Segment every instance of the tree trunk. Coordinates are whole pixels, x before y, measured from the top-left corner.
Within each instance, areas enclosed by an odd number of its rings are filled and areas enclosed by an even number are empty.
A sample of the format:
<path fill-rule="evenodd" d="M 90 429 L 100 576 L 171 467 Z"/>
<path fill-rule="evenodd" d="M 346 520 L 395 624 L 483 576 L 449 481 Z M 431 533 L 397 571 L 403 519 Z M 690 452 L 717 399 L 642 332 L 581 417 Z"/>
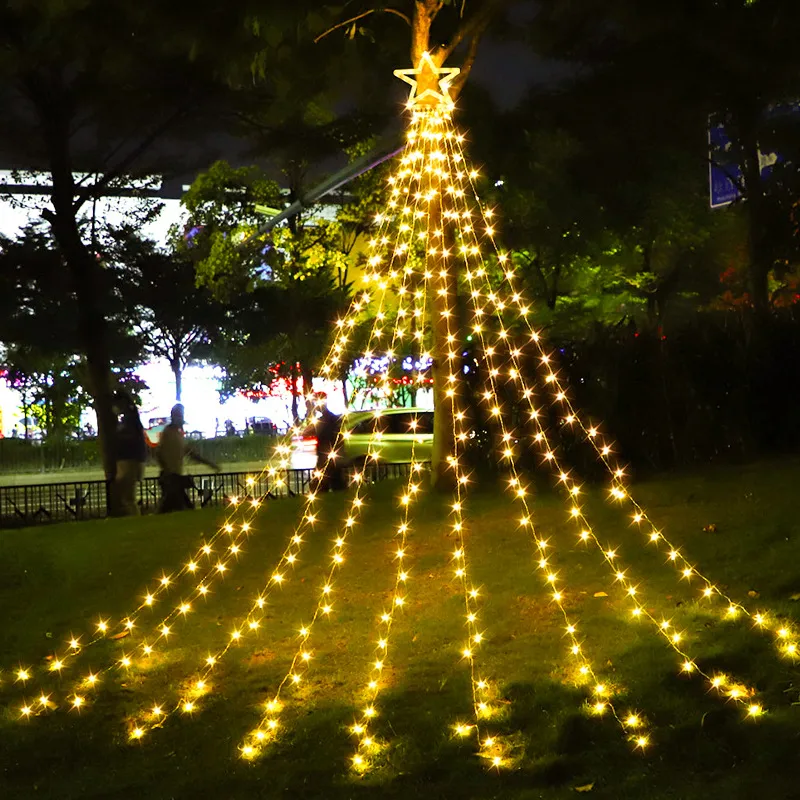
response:
<path fill-rule="evenodd" d="M 297 367 L 295 363 L 290 364 L 290 380 L 292 400 L 291 406 L 291 410 L 293 425 L 296 426 L 299 424 L 298 408 L 298 384 Z"/>
<path fill-rule="evenodd" d="M 430 0 L 415 0 L 415 10 L 412 22 L 411 53 L 412 64 L 416 67 L 419 63 L 424 53 L 430 51 L 430 30 L 433 20 L 438 13 L 437 3 Z"/>
<path fill-rule="evenodd" d="M 176 360 L 171 362 L 170 366 L 173 373 L 175 384 L 175 397 L 176 403 L 180 403 L 182 398 L 182 370 L 180 362 Z"/>
<path fill-rule="evenodd" d="M 53 170 L 53 204 L 56 212 L 49 217 L 53 234 L 70 273 L 77 301 L 77 326 L 89 377 L 89 390 L 94 401 L 94 409 L 97 416 L 97 433 L 106 481 L 113 481 L 116 471 L 116 433 L 117 421 L 114 413 L 111 362 L 108 350 L 108 324 L 103 313 L 104 300 L 101 289 L 101 268 L 82 241 L 72 205 L 73 189 L 72 172 L 63 168 Z M 109 514 L 119 513 L 112 482 L 109 493 Z"/>
<path fill-rule="evenodd" d="M 103 310 L 105 303 L 101 288 L 102 277 L 100 265 L 81 239 L 74 202 L 76 193 L 69 150 L 71 138 L 71 111 L 60 86 L 52 84 L 48 86 L 34 85 L 32 98 L 40 117 L 43 135 L 49 158 L 52 181 L 51 199 L 54 211 L 44 212 L 71 277 L 76 297 L 77 330 L 86 360 L 90 391 L 97 419 L 98 438 L 106 480 L 109 481 L 109 514 L 120 513 L 113 482 L 116 471 L 116 419 L 113 409 L 112 378 L 108 348 L 108 326 Z"/>
<path fill-rule="evenodd" d="M 745 197 L 745 209 L 748 225 L 748 285 L 756 329 L 760 328 L 769 313 L 769 302 L 768 279 L 772 264 L 771 248 L 766 233 L 767 227 L 765 219 L 765 199 L 760 164 L 758 138 L 758 122 L 760 110 L 754 108 L 741 111 L 738 115 L 738 134 L 743 155 L 742 171 Z"/>
<path fill-rule="evenodd" d="M 305 415 L 306 419 L 311 419 L 315 405 L 313 397 L 313 371 L 301 362 L 300 368 L 303 384 L 303 393 L 305 401 Z"/>
<path fill-rule="evenodd" d="M 447 268 L 447 278 L 437 278 L 434 282 L 435 289 L 429 293 L 432 336 L 432 367 L 434 410 L 434 434 L 431 470 L 433 485 L 438 489 L 447 490 L 455 487 L 456 475 L 449 467 L 447 457 L 455 452 L 453 408 L 454 398 L 447 398 L 446 393 L 451 366 L 447 356 L 450 349 L 447 338 L 450 333 L 456 337 L 456 347 L 460 347 L 460 339 L 456 317 L 458 312 L 457 293 L 457 280 L 453 273 L 453 268 L 441 255 L 441 249 L 446 246 L 438 179 L 432 176 L 430 187 L 438 192 L 428 208 L 430 230 L 443 230 L 441 247 L 437 247 L 437 254 L 429 257 L 430 270 L 436 277 Z M 438 293 L 439 288 L 447 289 L 447 293 L 444 297 Z M 449 318 L 442 312 L 451 311 Z"/>

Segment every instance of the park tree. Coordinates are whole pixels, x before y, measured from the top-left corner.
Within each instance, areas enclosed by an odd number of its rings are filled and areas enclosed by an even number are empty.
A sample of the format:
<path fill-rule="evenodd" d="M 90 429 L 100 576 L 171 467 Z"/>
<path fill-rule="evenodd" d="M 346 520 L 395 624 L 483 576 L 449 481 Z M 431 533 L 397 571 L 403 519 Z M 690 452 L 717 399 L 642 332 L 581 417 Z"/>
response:
<path fill-rule="evenodd" d="M 350 293 L 347 263 L 348 254 L 341 250 L 344 235 L 338 222 L 323 218 L 321 208 L 313 206 L 289 217 L 288 221 L 265 234 L 258 233 L 265 214 L 276 214 L 279 208 L 302 192 L 297 185 L 285 195 L 258 167 L 233 168 L 221 161 L 199 176 L 183 200 L 191 219 L 184 250 L 195 260 L 198 282 L 218 297 L 240 307 L 230 320 L 228 341 L 222 352 L 231 375 L 240 376 L 248 389 L 261 382 L 278 367 L 293 389 L 292 415 L 296 423 L 300 418 L 300 405 L 304 398 L 308 402 L 315 371 L 323 359 L 329 332 L 336 316 L 346 308 Z"/>
<path fill-rule="evenodd" d="M 76 293 L 69 276 L 63 267 L 63 255 L 43 225 L 29 227 L 14 240 L 0 240 L 0 341 L 3 347 L 2 361 L 11 386 L 19 392 L 25 406 L 35 412 L 26 416 L 36 416 L 47 437 L 63 438 L 77 430 L 81 412 L 95 401 L 84 388 L 88 385 L 86 359 L 82 354 L 80 333 L 75 313 Z M 111 369 L 120 381 L 141 356 L 141 342 L 129 327 L 123 296 L 125 282 L 117 271 L 104 270 L 102 292 L 108 299 L 104 312 L 107 323 L 107 342 Z"/>
<path fill-rule="evenodd" d="M 74 307 L 80 352 L 85 359 L 89 387 L 96 411 L 105 473 L 112 478 L 115 467 L 113 389 L 103 270 L 81 225 L 81 216 L 93 200 L 107 194 L 109 186 L 130 176 L 161 172 L 178 164 L 186 168 L 186 158 L 174 146 L 183 134 L 210 133 L 231 115 L 229 85 L 253 80 L 253 60 L 266 35 L 274 42 L 258 56 L 274 101 L 282 93 L 279 71 L 293 60 L 282 31 L 291 30 L 302 3 L 270 8 L 270 19 L 257 33 L 248 25 L 250 6 L 246 1 L 223 6 L 182 2 L 160 3 L 149 0 L 134 5 L 117 0 L 68 0 L 64 2 L 21 0 L 0 9 L 0 99 L 5 110 L 0 145 L 18 163 L 49 172 L 51 187 L 40 210 L 57 244 L 76 300 Z"/>
<path fill-rule="evenodd" d="M 226 308 L 214 299 L 208 290 L 196 284 L 195 266 L 183 246 L 172 243 L 164 247 L 126 227 L 106 231 L 103 241 L 103 256 L 124 282 L 122 297 L 133 333 L 139 338 L 145 355 L 167 361 L 174 377 L 176 403 L 182 400 L 182 374 L 186 367 L 195 362 L 209 359 L 212 343 L 225 321 Z"/>
<path fill-rule="evenodd" d="M 420 65 L 424 54 L 428 54 L 437 69 L 447 62 L 451 67 L 457 61 L 461 71 L 451 85 L 450 94 L 455 100 L 463 88 L 476 58 L 480 42 L 490 24 L 511 4 L 511 0 L 403 0 L 391 6 L 371 0 L 362 0 L 349 6 L 345 19 L 337 7 L 325 6 L 335 16 L 316 36 L 318 41 L 340 31 L 350 40 L 365 38 L 386 46 L 387 42 L 397 42 L 396 25 L 404 25 L 407 32 L 407 52 L 413 65 Z M 451 317 L 448 330 L 447 318 L 442 314 L 447 297 L 458 298 L 458 280 L 456 275 L 449 273 L 443 284 L 446 295 L 432 293 L 431 314 L 433 321 L 433 337 L 432 344 L 435 418 L 432 460 L 433 483 L 444 488 L 452 484 L 454 478 L 446 458 L 455 450 L 454 425 L 446 394 L 447 335 L 451 332 L 461 340 L 460 323 Z M 418 77 L 420 95 L 429 89 L 438 91 L 438 75 L 425 69 Z M 428 209 L 431 228 L 444 230 L 440 203 L 433 202 Z M 436 274 L 442 271 L 443 264 L 432 263 L 431 268 Z M 396 28 L 390 32 L 385 26 L 390 21 Z"/>
<path fill-rule="evenodd" d="M 769 282 L 780 261 L 771 232 L 776 208 L 770 197 L 779 181 L 785 181 L 787 170 L 796 171 L 798 162 L 785 159 L 782 177 L 763 171 L 765 153 L 789 153 L 796 138 L 800 120 L 795 112 L 775 113 L 787 105 L 794 108 L 800 85 L 800 60 L 794 34 L 800 24 L 800 6 L 778 0 L 713 0 L 665 5 L 636 3 L 628 0 L 566 4 L 556 0 L 544 0 L 533 26 L 532 39 L 541 53 L 569 61 L 582 70 L 565 98 L 577 113 L 583 112 L 583 126 L 591 132 L 600 115 L 616 121 L 619 139 L 626 142 L 634 131 L 641 141 L 665 142 L 692 154 L 696 175 L 707 175 L 709 158 L 726 170 L 740 190 L 748 237 L 748 290 L 755 321 L 763 320 L 770 306 Z M 724 123 L 731 146 L 707 151 L 708 120 Z M 631 167 L 637 159 L 629 157 Z"/>

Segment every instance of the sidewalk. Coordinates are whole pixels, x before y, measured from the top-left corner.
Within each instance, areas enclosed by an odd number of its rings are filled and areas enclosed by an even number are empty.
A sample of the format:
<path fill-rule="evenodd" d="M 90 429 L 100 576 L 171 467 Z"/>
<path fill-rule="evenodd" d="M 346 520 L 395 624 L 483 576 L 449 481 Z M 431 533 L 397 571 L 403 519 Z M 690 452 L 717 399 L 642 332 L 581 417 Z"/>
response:
<path fill-rule="evenodd" d="M 0 486 L 19 486 L 40 484 L 103 480 L 104 476 L 101 470 L 65 470 L 40 473 L 0 474 Z M 223 473 L 247 472 L 257 474 L 266 467 L 266 462 L 224 462 L 219 465 Z M 209 474 L 209 468 L 200 464 L 188 463 L 185 468 L 185 474 Z M 292 468 L 313 468 L 315 464 L 315 459 L 300 456 L 302 463 L 297 459 L 293 459 L 299 463 L 292 463 Z M 159 473 L 159 467 L 155 465 L 147 465 L 145 469 L 145 477 L 157 477 Z"/>

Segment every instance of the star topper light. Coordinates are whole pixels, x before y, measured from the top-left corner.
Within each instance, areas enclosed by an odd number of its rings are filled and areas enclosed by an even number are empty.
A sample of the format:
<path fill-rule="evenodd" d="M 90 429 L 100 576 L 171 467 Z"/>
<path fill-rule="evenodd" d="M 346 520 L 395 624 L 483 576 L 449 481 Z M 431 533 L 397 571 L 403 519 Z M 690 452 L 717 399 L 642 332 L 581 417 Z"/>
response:
<path fill-rule="evenodd" d="M 460 72 L 460 68 L 448 68 L 438 67 L 428 52 L 424 52 L 416 68 L 395 70 L 394 75 L 410 85 L 412 89 L 407 103 L 408 107 L 413 108 L 420 106 L 444 106 L 449 109 L 453 108 L 454 102 L 449 93 L 450 87 L 454 79 Z M 419 92 L 420 82 L 424 88 Z M 435 84 L 438 89 L 432 88 Z"/>

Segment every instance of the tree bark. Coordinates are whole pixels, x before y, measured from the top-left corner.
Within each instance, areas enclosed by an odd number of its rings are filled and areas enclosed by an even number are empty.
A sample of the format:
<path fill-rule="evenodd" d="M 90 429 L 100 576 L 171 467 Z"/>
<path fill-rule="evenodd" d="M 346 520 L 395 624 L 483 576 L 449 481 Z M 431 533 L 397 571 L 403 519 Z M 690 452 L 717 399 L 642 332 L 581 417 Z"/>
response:
<path fill-rule="evenodd" d="M 758 121 L 759 111 L 754 108 L 739 111 L 737 128 L 743 155 L 742 171 L 745 196 L 745 211 L 748 222 L 748 286 L 756 327 L 761 327 L 769 312 L 769 299 L 768 280 L 772 265 L 771 248 L 765 233 L 767 226 L 765 222 L 765 197 L 761 174 L 758 139 Z"/>
<path fill-rule="evenodd" d="M 104 312 L 101 267 L 81 238 L 76 215 L 80 209 L 75 203 L 76 188 L 73 177 L 70 149 L 72 116 L 74 112 L 71 98 L 59 80 L 32 73 L 25 78 L 24 87 L 37 112 L 51 172 L 53 210 L 46 210 L 43 215 L 51 225 L 52 233 L 70 274 L 76 297 L 77 332 L 86 359 L 89 387 L 97 419 L 98 436 L 104 472 L 109 485 L 109 514 L 120 512 L 113 481 L 116 471 L 116 419 L 113 408 L 112 378 L 108 348 L 108 327 Z"/>
<path fill-rule="evenodd" d="M 313 371 L 302 362 L 300 369 L 303 383 L 303 393 L 305 401 L 305 413 L 306 419 L 310 419 L 314 409 L 315 405 L 313 397 Z"/>
<path fill-rule="evenodd" d="M 299 424 L 298 405 L 298 382 L 297 367 L 295 363 L 290 364 L 290 379 L 292 399 L 291 410 L 293 425 L 297 426 Z"/>
<path fill-rule="evenodd" d="M 441 248 L 447 246 L 443 224 L 442 203 L 439 180 L 432 174 L 430 188 L 437 192 L 428 209 L 430 230 L 443 230 L 441 245 L 434 256 L 429 256 L 430 270 L 435 277 L 433 291 L 429 292 L 432 337 L 434 420 L 434 437 L 432 451 L 431 473 L 433 485 L 443 491 L 455 488 L 456 476 L 446 459 L 455 452 L 453 405 L 454 399 L 447 397 L 446 393 L 451 366 L 448 356 L 451 347 L 447 340 L 449 334 L 456 337 L 455 347 L 460 347 L 460 338 L 457 321 L 458 306 L 457 279 L 453 273 L 453 267 L 441 256 Z M 445 269 L 447 274 L 445 278 L 438 277 Z M 446 289 L 446 295 L 439 294 L 439 289 Z M 449 310 L 450 316 L 444 316 Z"/>
<path fill-rule="evenodd" d="M 182 398 L 182 370 L 180 362 L 177 360 L 173 360 L 170 365 L 174 376 L 175 384 L 175 395 L 176 403 L 180 403 Z"/>

